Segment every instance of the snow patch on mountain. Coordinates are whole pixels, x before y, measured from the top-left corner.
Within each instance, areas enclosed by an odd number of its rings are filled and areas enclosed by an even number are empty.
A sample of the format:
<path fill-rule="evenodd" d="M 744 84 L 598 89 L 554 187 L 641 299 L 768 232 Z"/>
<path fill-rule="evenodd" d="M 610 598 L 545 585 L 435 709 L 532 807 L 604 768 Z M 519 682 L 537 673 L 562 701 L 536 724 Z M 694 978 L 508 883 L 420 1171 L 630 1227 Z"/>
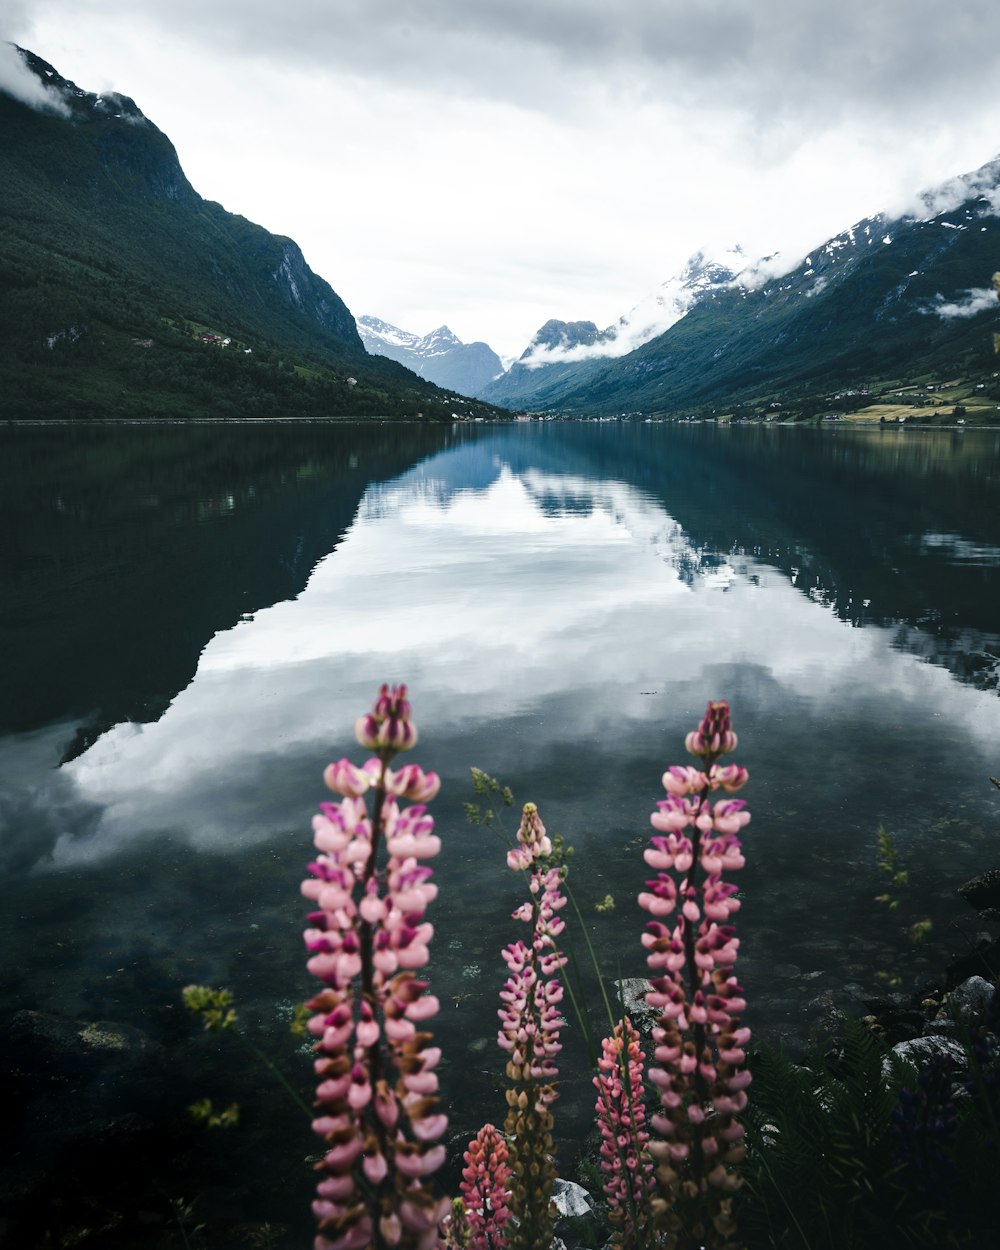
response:
<path fill-rule="evenodd" d="M 503 374 L 504 368 L 500 358 L 483 342 L 463 343 L 445 324 L 422 336 L 402 329 L 376 317 L 367 315 L 357 318 L 357 327 L 365 348 L 370 354 L 384 356 L 394 360 L 435 384 L 473 397 L 492 381 Z"/>
<path fill-rule="evenodd" d="M 587 342 L 570 335 L 553 340 L 552 336 L 536 335 L 518 363 L 532 369 L 548 365 L 624 356 L 662 334 L 704 299 L 733 288 L 752 291 L 789 272 L 799 262 L 776 255 L 751 262 L 737 244 L 732 248 L 711 253 L 701 250 L 691 257 L 680 274 L 664 283 L 605 330 L 595 333 Z"/>

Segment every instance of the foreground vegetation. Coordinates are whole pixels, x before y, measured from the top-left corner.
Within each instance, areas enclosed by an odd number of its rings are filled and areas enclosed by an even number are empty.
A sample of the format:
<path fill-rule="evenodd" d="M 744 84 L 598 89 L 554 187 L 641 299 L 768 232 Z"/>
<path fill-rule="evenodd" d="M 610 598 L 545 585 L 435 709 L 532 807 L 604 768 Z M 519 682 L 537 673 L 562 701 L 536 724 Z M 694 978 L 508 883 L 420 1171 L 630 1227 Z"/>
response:
<path fill-rule="evenodd" d="M 767 1046 L 750 1053 L 741 988 L 736 979 L 738 890 L 724 877 L 744 864 L 739 833 L 751 819 L 742 800 L 729 798 L 748 781 L 746 770 L 719 760 L 738 745 L 725 703 L 714 703 L 685 743 L 698 764 L 667 769 L 644 862 L 654 872 L 638 902 L 651 917 L 642 938 L 651 972 L 641 1009 L 653 1018 L 644 1042 L 613 992 L 604 994 L 608 1033 L 599 1048 L 592 1043 L 599 1142 L 589 1178 L 603 1189 L 602 1215 L 575 1228 L 576 1244 L 638 1250 L 735 1250 L 746 1248 L 987 1247 L 996 1231 L 991 1187 L 1000 1151 L 1000 990 L 986 984 L 974 1011 L 968 1005 L 920 1052 L 889 1051 L 867 1024 L 848 1022 L 838 1047 L 797 1064 Z M 565 998 L 586 1033 L 589 1014 L 563 975 L 568 848 L 548 836 L 534 804 L 527 804 L 506 864 L 526 881 L 526 901 L 512 914 L 530 933 L 502 950 L 509 975 L 500 996 L 500 1045 L 507 1079 L 504 1131 L 487 1122 L 465 1151 L 460 1201 L 441 1198 L 432 1180 L 444 1163 L 447 1120 L 437 1098 L 439 1052 L 427 1027 L 439 1004 L 416 973 L 427 964 L 433 928 L 424 915 L 438 892 L 426 863 L 441 848 L 425 806 L 439 791 L 439 777 L 412 764 L 393 771 L 389 762 L 417 741 L 405 689 L 383 687 L 372 712 L 357 721 L 357 739 L 374 754 L 362 768 L 344 758 L 326 768 L 325 781 L 342 800 L 323 804 L 313 824 L 318 855 L 301 890 L 316 908 L 305 934 L 310 971 L 324 986 L 306 1006 L 319 1081 L 312 1127 L 323 1143 L 317 1160 L 316 1249 L 539 1250 L 553 1244 L 554 1122 Z M 211 1029 L 235 1029 L 238 1021 L 228 992 L 190 986 L 185 999 Z M 476 772 L 479 794 L 512 801 L 494 780 Z M 473 818 L 493 823 L 494 813 L 472 806 Z M 212 1124 L 214 1109 L 203 1101 L 196 1114 Z"/>

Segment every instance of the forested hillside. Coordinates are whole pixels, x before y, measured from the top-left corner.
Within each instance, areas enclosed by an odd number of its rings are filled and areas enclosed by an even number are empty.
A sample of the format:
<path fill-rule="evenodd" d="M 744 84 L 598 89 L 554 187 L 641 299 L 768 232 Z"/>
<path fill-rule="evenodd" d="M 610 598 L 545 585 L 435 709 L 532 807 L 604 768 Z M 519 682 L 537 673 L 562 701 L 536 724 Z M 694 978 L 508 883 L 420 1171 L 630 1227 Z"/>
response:
<path fill-rule="evenodd" d="M 126 96 L 95 96 L 76 87 L 31 53 L 21 53 L 26 65 L 47 87 L 61 108 L 40 111 L 0 93 L 0 413 L 7 418 L 445 416 L 468 401 L 443 393 L 397 364 L 366 354 L 349 311 L 329 284 L 310 270 L 297 245 L 199 196 L 185 177 L 172 144 Z"/>

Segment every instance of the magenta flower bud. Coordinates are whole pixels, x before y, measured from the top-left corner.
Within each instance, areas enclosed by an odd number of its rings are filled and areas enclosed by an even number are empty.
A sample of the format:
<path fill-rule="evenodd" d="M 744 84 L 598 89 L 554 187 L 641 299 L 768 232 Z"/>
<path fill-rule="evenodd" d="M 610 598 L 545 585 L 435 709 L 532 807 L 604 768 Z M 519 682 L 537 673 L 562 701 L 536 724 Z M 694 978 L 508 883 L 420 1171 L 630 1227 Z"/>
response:
<path fill-rule="evenodd" d="M 363 1217 L 359 1222 L 351 1226 L 342 1234 L 333 1240 L 321 1235 L 317 1236 L 313 1244 L 313 1250 L 361 1250 L 370 1245 L 372 1228 L 372 1223 L 367 1217 Z"/>
<path fill-rule="evenodd" d="M 698 808 L 691 806 L 690 802 L 674 794 L 669 794 L 665 800 L 661 800 L 657 805 L 658 811 L 652 814 L 650 819 L 653 826 L 662 832 L 668 833 L 681 831 L 689 826 Z"/>
<path fill-rule="evenodd" d="M 437 1170 L 445 1160 L 445 1150 L 443 1146 L 438 1145 L 431 1148 L 422 1154 L 415 1153 L 398 1149 L 396 1154 L 395 1163 L 397 1170 L 403 1175 L 410 1178 L 421 1178 Z"/>
<path fill-rule="evenodd" d="M 720 800 L 715 806 L 711 814 L 711 822 L 708 827 L 714 824 L 715 829 L 721 833 L 731 835 L 737 833 L 750 822 L 750 814 L 743 810 L 747 804 L 742 800 Z"/>
<path fill-rule="evenodd" d="M 371 785 L 371 778 L 365 770 L 357 767 L 346 758 L 342 759 L 328 765 L 323 774 L 323 779 L 328 788 L 345 796 L 358 797 L 365 793 Z"/>
<path fill-rule="evenodd" d="M 696 730 L 686 736 L 686 747 L 690 754 L 705 757 L 711 757 L 730 752 L 736 748 L 738 740 L 731 728 L 729 708 L 725 700 L 708 704 L 707 712 Z"/>
<path fill-rule="evenodd" d="M 435 772 L 424 773 L 416 764 L 409 764 L 393 774 L 387 771 L 385 785 L 387 792 L 417 803 L 427 803 L 436 796 L 440 788 L 440 779 Z"/>
<path fill-rule="evenodd" d="M 374 1104 L 376 1113 L 380 1122 L 386 1129 L 393 1130 L 398 1122 L 399 1116 L 399 1106 L 395 1098 L 385 1087 L 376 1089 Z"/>
<path fill-rule="evenodd" d="M 447 1130 L 448 1118 L 444 1113 L 435 1115 L 413 1120 L 412 1127 L 415 1137 L 422 1142 L 432 1141 L 437 1139 Z"/>
<path fill-rule="evenodd" d="M 349 1174 L 337 1176 L 332 1176 L 325 1179 L 317 1185 L 317 1193 L 320 1197 L 335 1201 L 341 1201 L 351 1195 L 354 1189 L 354 1178 Z"/>
<path fill-rule="evenodd" d="M 734 764 L 724 766 L 714 765 L 710 771 L 709 777 L 711 789 L 721 788 L 730 794 L 737 791 L 748 781 L 748 774 L 747 770 Z"/>
<path fill-rule="evenodd" d="M 371 1183 L 377 1185 L 385 1178 L 389 1170 L 388 1162 L 380 1152 L 373 1155 L 366 1155 L 363 1161 L 362 1168 L 366 1179 Z"/>
<path fill-rule="evenodd" d="M 359 718 L 355 726 L 355 735 L 360 744 L 387 758 L 416 744 L 417 730 L 409 719 L 411 712 L 410 705 L 405 697 L 406 687 L 402 686 L 390 688 L 384 684 L 371 713 Z"/>
<path fill-rule="evenodd" d="M 692 767 L 671 766 L 663 775 L 662 784 L 669 795 L 681 796 L 699 792 L 705 788 L 706 778 L 704 773 Z"/>
<path fill-rule="evenodd" d="M 436 1092 L 438 1088 L 438 1077 L 432 1072 L 423 1072 L 405 1075 L 402 1079 L 407 1092 L 422 1095 L 426 1095 Z M 421 1134 L 414 1128 L 415 1133 L 419 1138 Z"/>
<path fill-rule="evenodd" d="M 346 1076 L 338 1079 L 324 1081 L 317 1087 L 316 1095 L 318 1102 L 333 1102 L 344 1097 L 350 1082 L 350 1077 Z"/>
<path fill-rule="evenodd" d="M 380 1035 L 380 1028 L 377 1022 L 373 1021 L 362 1021 L 358 1023 L 356 1033 L 358 1044 L 363 1047 L 368 1048 L 376 1044 Z"/>
<path fill-rule="evenodd" d="M 377 881 L 373 878 L 369 883 L 365 896 L 359 904 L 359 911 L 362 919 L 371 924 L 375 924 L 385 919 L 387 912 L 387 906 L 385 901 L 379 898 L 377 893 L 378 887 Z"/>
<path fill-rule="evenodd" d="M 335 1146 L 325 1155 L 324 1161 L 329 1169 L 334 1172 L 342 1172 L 351 1166 L 356 1158 L 362 1153 L 363 1144 L 359 1139 L 353 1138 Z"/>
<path fill-rule="evenodd" d="M 405 1009 L 407 1019 L 413 1021 L 420 1022 L 431 1018 L 438 1013 L 440 1006 L 438 999 L 432 995 L 428 994 L 407 1005 Z"/>
<path fill-rule="evenodd" d="M 415 726 L 408 721 L 392 718 L 384 721 L 378 726 L 375 736 L 375 745 L 394 754 L 412 748 L 417 740 L 417 731 Z M 369 745 L 366 741 L 361 745 Z"/>
<path fill-rule="evenodd" d="M 355 726 L 355 737 L 359 743 L 369 749 L 375 749 L 380 745 L 378 741 L 379 722 L 371 713 L 357 719 Z"/>

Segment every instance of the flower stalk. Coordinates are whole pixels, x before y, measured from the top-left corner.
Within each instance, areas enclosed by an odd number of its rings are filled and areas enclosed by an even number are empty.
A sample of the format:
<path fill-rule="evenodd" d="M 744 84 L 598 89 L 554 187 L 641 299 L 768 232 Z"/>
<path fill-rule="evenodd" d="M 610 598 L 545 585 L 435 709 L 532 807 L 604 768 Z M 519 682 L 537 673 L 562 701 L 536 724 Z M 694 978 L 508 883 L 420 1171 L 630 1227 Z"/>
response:
<path fill-rule="evenodd" d="M 611 1037 L 604 1039 L 598 1063 L 598 1073 L 593 1082 L 598 1092 L 596 1107 L 597 1124 L 602 1140 L 600 1149 L 601 1167 L 607 1178 L 603 1187 L 609 1205 L 609 1217 L 615 1229 L 611 1244 L 624 1250 L 643 1244 L 648 1217 L 650 1192 L 654 1184 L 652 1161 L 646 1148 L 650 1136 L 645 1126 L 646 1115 L 643 1084 L 643 1063 L 645 1056 L 640 1047 L 640 1038 L 627 1015 L 614 1029 Z"/>
<path fill-rule="evenodd" d="M 508 852 L 507 863 L 512 870 L 530 872 L 530 897 L 512 916 L 531 925 L 531 945 L 520 939 L 502 951 L 509 974 L 501 993 L 499 1045 L 507 1054 L 506 1074 L 511 1082 L 506 1095 L 508 1109 L 504 1125 L 510 1158 L 511 1186 L 507 1243 L 509 1250 L 532 1250 L 552 1243 L 551 1191 L 555 1177 L 552 1105 L 556 1098 L 557 1056 L 561 1048 L 559 1034 L 564 1022 L 559 1008 L 565 991 L 557 975 L 567 961 L 556 943 L 565 926 L 558 914 L 567 901 L 560 888 L 564 870 L 552 861 L 553 848 L 534 804 L 525 804 L 516 847 Z"/>
<path fill-rule="evenodd" d="M 645 1002 L 660 1014 L 653 1032 L 655 1066 L 647 1075 L 659 1092 L 660 1109 L 649 1121 L 656 1135 L 647 1146 L 656 1163 L 657 1192 L 650 1203 L 655 1223 L 676 1250 L 726 1250 L 737 1245 L 731 1198 L 741 1181 L 737 1167 L 745 1154 L 743 1126 L 737 1117 L 746 1105 L 750 1073 L 744 1067 L 749 1030 L 740 1024 L 745 1002 L 733 970 L 740 943 L 728 921 L 740 907 L 736 887 L 722 876 L 744 865 L 738 833 L 751 819 L 742 800 L 722 798 L 712 802 L 709 795 L 735 793 L 747 782 L 746 770 L 735 765 L 721 766 L 717 760 L 737 746 L 726 702 L 711 703 L 698 728 L 687 735 L 686 749 L 702 761 L 702 768 L 673 766 L 662 776 L 666 795 L 650 818 L 657 832 L 643 858 L 657 874 L 638 897 L 639 905 L 652 916 L 642 940 L 652 974 Z"/>
<path fill-rule="evenodd" d="M 510 1169 L 508 1163 L 508 1148 L 503 1135 L 489 1122 L 478 1133 L 465 1152 L 461 1186 L 468 1237 L 466 1244 L 470 1250 L 502 1250 L 506 1245 L 504 1229 L 510 1217 L 509 1200 Z"/>
<path fill-rule="evenodd" d="M 323 803 L 312 824 L 317 855 L 301 893 L 316 905 L 305 934 L 309 970 L 324 986 L 310 1002 L 309 1031 L 315 1036 L 316 1112 L 312 1127 L 326 1144 L 313 1208 L 319 1227 L 314 1250 L 427 1250 L 438 1243 L 438 1226 L 451 1204 L 434 1196 L 430 1181 L 445 1159 L 441 1138 L 448 1121 L 438 1110 L 436 1067 L 441 1055 L 421 1026 L 438 1012 L 438 1003 L 415 973 L 428 962 L 433 926 L 423 918 L 437 891 L 423 862 L 441 849 L 425 805 L 439 791 L 440 779 L 412 764 L 392 771 L 389 763 L 418 739 L 404 687 L 382 687 L 371 713 L 358 719 L 355 731 L 360 743 L 375 753 L 360 769 L 346 758 L 329 765 L 323 776 L 328 787 L 342 797 L 338 803 Z"/>

